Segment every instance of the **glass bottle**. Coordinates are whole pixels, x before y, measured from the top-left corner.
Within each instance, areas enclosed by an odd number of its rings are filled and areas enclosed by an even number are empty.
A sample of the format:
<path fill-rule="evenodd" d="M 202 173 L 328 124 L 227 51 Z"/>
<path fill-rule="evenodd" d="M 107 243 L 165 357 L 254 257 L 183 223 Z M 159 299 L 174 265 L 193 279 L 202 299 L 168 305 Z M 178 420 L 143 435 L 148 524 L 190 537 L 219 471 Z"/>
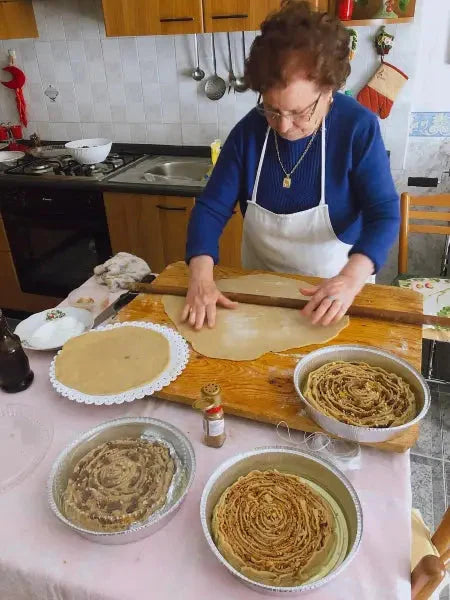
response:
<path fill-rule="evenodd" d="M 0 309 L 0 388 L 4 391 L 10 393 L 22 391 L 28 388 L 33 381 L 34 375 L 30 368 L 29 361 L 22 347 L 19 336 L 11 332 L 7 324 L 6 318 Z"/>
<path fill-rule="evenodd" d="M 221 395 L 221 389 L 219 385 L 214 383 L 204 385 L 201 391 L 201 406 L 203 410 L 204 441 L 206 445 L 217 448 L 221 447 L 224 443 L 226 438 L 224 416 Z"/>

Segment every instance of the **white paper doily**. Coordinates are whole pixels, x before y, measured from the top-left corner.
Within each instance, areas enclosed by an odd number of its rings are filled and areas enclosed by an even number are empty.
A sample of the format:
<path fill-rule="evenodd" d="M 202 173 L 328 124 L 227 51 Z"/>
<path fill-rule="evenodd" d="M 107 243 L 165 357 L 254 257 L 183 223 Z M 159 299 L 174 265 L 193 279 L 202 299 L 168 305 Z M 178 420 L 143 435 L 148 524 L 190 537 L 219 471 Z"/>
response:
<path fill-rule="evenodd" d="M 189 360 L 189 348 L 187 343 L 179 333 L 166 326 L 148 322 L 135 321 L 131 322 L 118 323 L 102 326 L 90 331 L 88 335 L 93 335 L 97 332 L 123 327 L 140 327 L 153 330 L 161 334 L 168 340 L 170 348 L 170 360 L 166 368 L 157 378 L 145 385 L 114 395 L 90 395 L 66 386 L 56 379 L 55 372 L 55 361 L 60 352 L 53 358 L 49 372 L 50 380 L 55 390 L 63 396 L 79 403 L 102 405 L 120 404 L 126 402 L 131 402 L 136 399 L 140 399 L 153 394 L 174 381 L 184 370 Z"/>

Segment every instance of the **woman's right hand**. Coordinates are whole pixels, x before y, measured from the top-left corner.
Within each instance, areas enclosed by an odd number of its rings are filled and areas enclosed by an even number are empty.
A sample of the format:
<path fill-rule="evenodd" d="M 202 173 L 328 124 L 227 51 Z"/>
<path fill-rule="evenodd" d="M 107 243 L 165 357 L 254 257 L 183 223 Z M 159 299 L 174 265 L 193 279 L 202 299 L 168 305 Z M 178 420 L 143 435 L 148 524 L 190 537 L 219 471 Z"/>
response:
<path fill-rule="evenodd" d="M 201 329 L 206 321 L 208 327 L 214 328 L 216 320 L 216 306 L 219 305 L 225 308 L 232 309 L 236 307 L 237 303 L 226 298 L 217 287 L 213 278 L 213 261 L 211 257 L 207 256 L 198 256 L 191 259 L 190 264 L 190 270 L 191 274 L 186 301 L 182 314 L 182 322 L 186 321 L 197 330 Z"/>

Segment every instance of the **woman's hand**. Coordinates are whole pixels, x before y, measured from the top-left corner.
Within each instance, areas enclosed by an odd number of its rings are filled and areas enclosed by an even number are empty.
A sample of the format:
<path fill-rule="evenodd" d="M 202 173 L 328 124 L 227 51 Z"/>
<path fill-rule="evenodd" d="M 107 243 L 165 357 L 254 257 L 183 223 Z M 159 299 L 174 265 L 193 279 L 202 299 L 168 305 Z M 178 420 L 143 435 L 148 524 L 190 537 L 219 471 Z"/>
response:
<path fill-rule="evenodd" d="M 208 327 L 214 328 L 216 320 L 216 305 L 232 309 L 236 307 L 237 303 L 233 302 L 225 297 L 216 286 L 213 277 L 213 261 L 211 257 L 207 256 L 197 256 L 190 260 L 190 270 L 191 274 L 186 301 L 182 314 L 182 321 L 186 321 L 197 330 L 200 330 L 206 321 Z"/>
<path fill-rule="evenodd" d="M 356 296 L 360 291 L 368 278 L 373 272 L 374 266 L 372 261 L 363 254 L 353 254 L 347 264 L 337 276 L 323 281 L 320 285 L 313 288 L 300 288 L 300 293 L 311 297 L 308 303 L 300 312 L 311 320 L 313 324 L 329 325 L 337 322 L 344 316 Z"/>

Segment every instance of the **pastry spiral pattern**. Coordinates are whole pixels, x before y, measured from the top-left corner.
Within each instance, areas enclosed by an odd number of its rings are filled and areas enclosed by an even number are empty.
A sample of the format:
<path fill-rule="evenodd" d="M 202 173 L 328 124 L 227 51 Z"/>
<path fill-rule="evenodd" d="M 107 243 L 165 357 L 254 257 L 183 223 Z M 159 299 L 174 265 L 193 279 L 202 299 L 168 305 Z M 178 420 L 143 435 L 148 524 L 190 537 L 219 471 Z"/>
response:
<path fill-rule="evenodd" d="M 327 563 L 335 545 L 333 512 L 327 502 L 298 476 L 270 470 L 264 472 L 254 471 L 240 478 L 223 493 L 213 512 L 212 525 L 213 538 L 220 552 L 229 563 L 243 574 L 253 580 L 270 586 L 295 586 L 310 580 Z"/>
<path fill-rule="evenodd" d="M 127 529 L 132 523 L 144 520 L 164 505 L 169 487 L 175 470 L 175 465 L 167 447 L 155 442 L 138 439 L 123 439 L 104 443 L 93 449 L 77 462 L 62 498 L 63 512 L 67 518 L 75 524 L 89 530 L 111 532 Z"/>
<path fill-rule="evenodd" d="M 415 396 L 408 383 L 398 375 L 362 362 L 356 362 L 336 361 L 325 364 L 309 374 L 304 394 L 308 401 L 319 411 L 344 423 L 362 427 L 391 427 L 404 424 L 414 419 L 417 414 L 417 409 Z"/>

